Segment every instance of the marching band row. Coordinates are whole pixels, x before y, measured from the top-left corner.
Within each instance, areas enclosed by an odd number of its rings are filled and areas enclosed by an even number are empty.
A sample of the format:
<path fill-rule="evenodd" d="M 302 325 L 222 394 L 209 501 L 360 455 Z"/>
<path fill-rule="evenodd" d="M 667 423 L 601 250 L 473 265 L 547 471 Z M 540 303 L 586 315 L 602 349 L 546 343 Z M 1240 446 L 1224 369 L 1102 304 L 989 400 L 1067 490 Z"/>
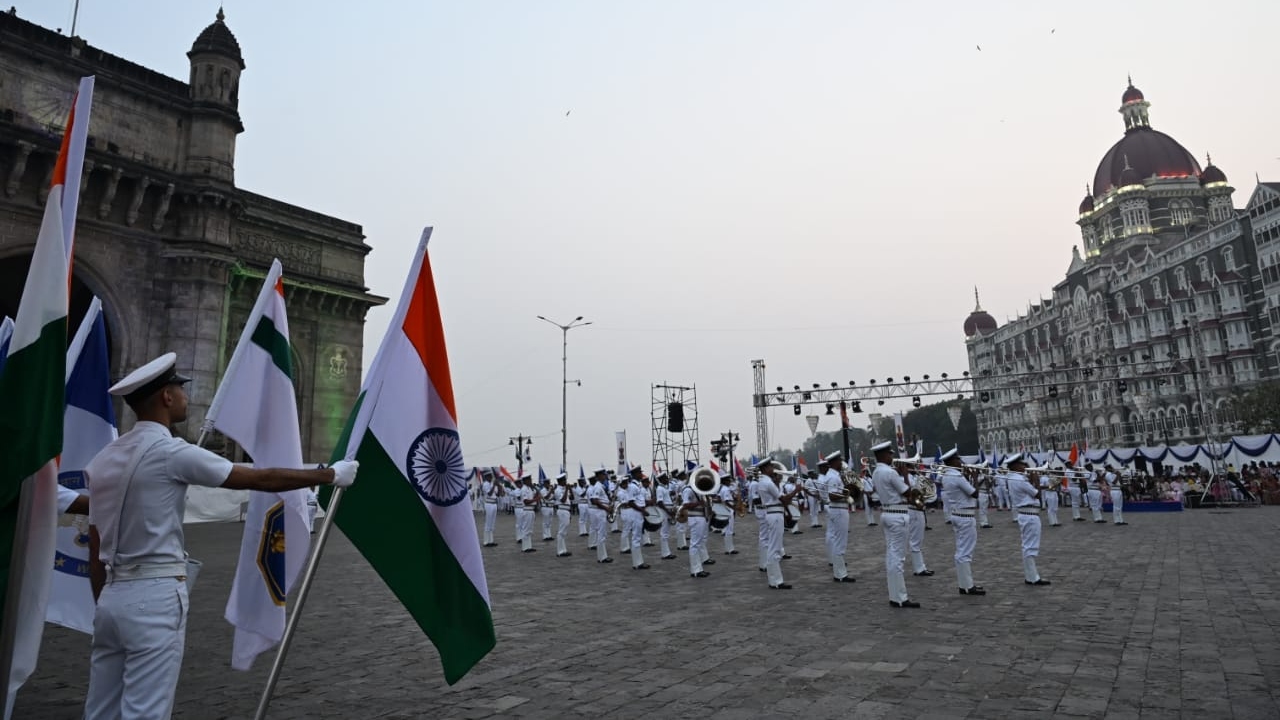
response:
<path fill-rule="evenodd" d="M 915 460 L 896 459 L 892 441 L 873 446 L 874 464 L 864 460 L 861 476 L 848 470 L 840 451 L 819 460 L 818 471 L 803 479 L 768 457 L 754 464 L 750 480 L 741 485 L 707 467 L 647 477 L 638 464 L 616 478 L 603 467 L 572 484 L 562 471 L 549 486 L 536 487 L 531 473 L 522 473 L 514 487 L 490 473 L 483 476 L 479 492 L 484 512 L 483 546 L 498 546 L 493 534 L 500 502 L 514 503 L 517 542 L 524 553 L 533 552 L 534 519 L 542 517 L 542 540 L 556 542 L 557 557 L 571 557 L 566 537 L 576 508 L 579 536 L 586 537 L 598 563 L 611 563 L 607 541 L 610 531 L 621 535 L 619 553 L 630 555 L 632 569 L 645 571 L 644 547 L 652 547 L 651 532 L 659 536 L 661 559 L 676 559 L 675 550 L 687 550 L 691 578 L 707 578 L 714 563 L 706 544 L 711 530 L 722 533 L 725 554 L 739 554 L 734 545 L 736 521 L 750 512 L 758 519 L 758 569 L 765 573 L 770 589 L 789 589 L 780 562 L 788 558 L 782 541 L 786 532 L 799 533 L 800 520 L 807 509 L 811 527 L 820 527 L 819 514 L 825 506 L 827 517 L 825 544 L 834 583 L 853 583 L 845 562 L 851 513 L 862 507 L 869 525 L 877 525 L 876 506 L 885 537 L 886 583 L 891 606 L 898 608 L 920 607 L 908 595 L 903 567 L 909 554 L 915 577 L 934 575 L 926 566 L 922 550 L 927 508 L 939 499 L 955 535 L 955 570 L 960 595 L 986 595 L 986 591 L 974 582 L 971 566 L 979 527 L 991 527 L 986 514 L 992 500 L 1009 506 L 1020 529 L 1024 579 L 1029 586 L 1050 585 L 1038 572 L 1042 503 L 1052 526 L 1057 526 L 1059 491 L 1068 492 L 1075 521 L 1080 519 L 1081 500 L 1086 498 L 1097 523 L 1102 521 L 1102 492 L 1110 487 L 1116 524 L 1125 524 L 1121 514 L 1123 501 L 1113 472 L 1072 475 L 1070 471 L 1029 468 L 1027 458 L 1018 453 L 1005 458 L 1003 470 L 963 464 L 955 449 L 940 456 L 941 463 L 926 466 Z"/>

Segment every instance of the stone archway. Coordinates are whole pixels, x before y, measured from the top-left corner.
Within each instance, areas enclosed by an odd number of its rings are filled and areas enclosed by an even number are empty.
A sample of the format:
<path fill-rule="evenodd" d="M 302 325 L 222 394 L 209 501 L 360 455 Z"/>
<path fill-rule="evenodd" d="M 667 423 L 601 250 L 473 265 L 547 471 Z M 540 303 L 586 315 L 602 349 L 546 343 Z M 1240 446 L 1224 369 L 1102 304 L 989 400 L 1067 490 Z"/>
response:
<path fill-rule="evenodd" d="M 31 258 L 29 252 L 0 258 L 0 317 L 9 316 L 15 320 L 29 269 Z M 73 335 L 87 312 L 95 292 L 79 274 L 73 274 L 69 296 L 68 339 Z M 108 351 L 111 367 L 115 369 L 120 353 L 120 338 L 117 325 L 119 317 L 107 298 L 102 298 L 104 319 L 106 327 Z"/>

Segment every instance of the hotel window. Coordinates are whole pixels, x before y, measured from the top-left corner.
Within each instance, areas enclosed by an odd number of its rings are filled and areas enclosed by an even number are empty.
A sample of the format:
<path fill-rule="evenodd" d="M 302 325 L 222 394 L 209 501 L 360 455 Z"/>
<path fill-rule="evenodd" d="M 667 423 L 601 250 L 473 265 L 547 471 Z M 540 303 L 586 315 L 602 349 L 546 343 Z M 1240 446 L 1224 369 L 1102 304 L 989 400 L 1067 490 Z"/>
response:
<path fill-rule="evenodd" d="M 1185 267 L 1177 267 L 1174 272 L 1175 276 L 1175 283 L 1179 291 L 1187 291 L 1187 273 Z"/>
<path fill-rule="evenodd" d="M 1196 261 L 1198 266 L 1200 282 L 1206 283 L 1210 282 L 1210 262 L 1208 258 L 1201 256 Z"/>
<path fill-rule="evenodd" d="M 1229 272 L 1234 271 L 1235 268 L 1234 263 L 1234 251 L 1232 247 L 1228 246 L 1223 248 L 1221 252 L 1223 257 L 1224 269 Z"/>

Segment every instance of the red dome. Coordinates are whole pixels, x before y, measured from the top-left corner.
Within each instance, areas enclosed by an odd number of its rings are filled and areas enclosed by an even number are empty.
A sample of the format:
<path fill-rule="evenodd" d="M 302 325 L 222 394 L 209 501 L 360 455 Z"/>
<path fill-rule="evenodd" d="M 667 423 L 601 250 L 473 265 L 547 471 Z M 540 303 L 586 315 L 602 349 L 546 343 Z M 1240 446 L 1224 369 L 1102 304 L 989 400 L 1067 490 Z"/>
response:
<path fill-rule="evenodd" d="M 997 321 L 988 313 L 979 309 L 972 312 L 964 322 L 964 330 L 966 337 L 972 337 L 976 334 L 988 335 L 997 329 L 998 325 Z"/>
<path fill-rule="evenodd" d="M 1200 178 L 1201 185 L 1207 185 L 1213 183 L 1226 183 L 1227 179 L 1224 173 L 1213 164 L 1210 164 L 1203 169 Z"/>
<path fill-rule="evenodd" d="M 1170 136 L 1145 126 L 1140 126 L 1129 130 L 1104 156 L 1098 166 L 1092 187 L 1095 194 L 1100 196 L 1115 188 L 1131 184 L 1123 181 L 1142 180 L 1154 176 L 1170 178 L 1183 177 L 1198 177 L 1201 173 L 1199 164 L 1189 152 Z M 1132 169 L 1132 173 L 1125 173 L 1126 166 Z"/>
<path fill-rule="evenodd" d="M 1081 202 L 1078 210 L 1079 214 L 1092 213 L 1095 208 L 1094 200 L 1091 193 L 1088 193 Z"/>
<path fill-rule="evenodd" d="M 1144 100 L 1145 98 L 1142 92 L 1130 83 L 1122 97 L 1122 104 Z"/>

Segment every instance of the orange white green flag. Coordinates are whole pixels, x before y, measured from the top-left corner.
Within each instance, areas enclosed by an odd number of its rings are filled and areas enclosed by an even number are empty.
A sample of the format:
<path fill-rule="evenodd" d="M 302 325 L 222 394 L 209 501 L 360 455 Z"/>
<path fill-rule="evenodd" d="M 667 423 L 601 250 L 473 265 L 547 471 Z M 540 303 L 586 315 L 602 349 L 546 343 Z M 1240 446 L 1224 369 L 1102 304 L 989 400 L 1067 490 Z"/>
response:
<path fill-rule="evenodd" d="M 486 577 L 473 512 L 468 500 L 470 470 L 463 457 L 440 310 L 427 247 L 432 229 L 428 228 L 422 234 L 396 313 L 368 372 L 358 401 L 334 457 L 359 460 L 358 481 L 345 491 L 334 521 L 384 580 L 439 651 L 447 683 L 454 684 L 496 645 Z"/>

